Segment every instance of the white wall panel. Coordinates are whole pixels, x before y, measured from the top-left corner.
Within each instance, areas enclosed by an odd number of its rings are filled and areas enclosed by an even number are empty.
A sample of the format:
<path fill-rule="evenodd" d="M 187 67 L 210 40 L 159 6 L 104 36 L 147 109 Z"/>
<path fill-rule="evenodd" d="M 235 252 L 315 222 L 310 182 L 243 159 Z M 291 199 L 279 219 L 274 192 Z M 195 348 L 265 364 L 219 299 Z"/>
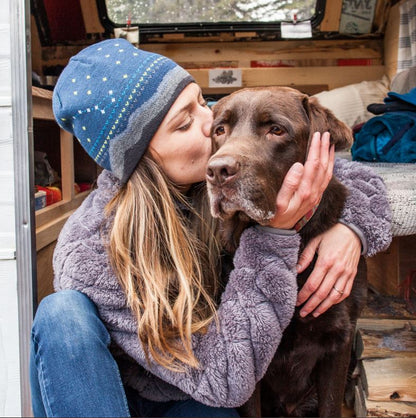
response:
<path fill-rule="evenodd" d="M 0 346 L 0 416 L 11 417 L 20 415 L 20 392 L 19 341 L 18 312 L 16 292 L 16 264 L 14 260 L 0 260 Z"/>
<path fill-rule="evenodd" d="M 0 356 L 0 416 L 11 417 L 21 415 L 20 359 L 19 352 L 19 318 L 17 272 L 17 265 L 15 257 L 16 244 L 15 235 L 15 209 L 14 186 L 12 117 L 11 40 L 10 28 L 11 17 L 9 0 L 0 0 L 1 5 L 0 10 L 0 220 Z M 16 3 L 23 0 L 11 0 Z"/>

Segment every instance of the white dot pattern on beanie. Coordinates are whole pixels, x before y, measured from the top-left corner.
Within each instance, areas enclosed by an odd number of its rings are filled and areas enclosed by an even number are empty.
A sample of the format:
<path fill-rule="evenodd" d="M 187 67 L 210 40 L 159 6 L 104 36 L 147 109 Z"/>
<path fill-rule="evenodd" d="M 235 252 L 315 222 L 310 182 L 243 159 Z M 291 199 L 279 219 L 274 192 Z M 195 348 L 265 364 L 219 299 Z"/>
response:
<path fill-rule="evenodd" d="M 121 179 L 125 176 L 121 173 L 127 172 L 141 156 L 142 151 L 140 143 L 147 144 L 161 116 L 165 111 L 165 100 L 156 100 L 155 95 L 160 95 L 159 86 L 167 80 L 167 74 L 174 70 L 173 88 L 191 76 L 185 72 L 176 72 L 179 66 L 169 59 L 155 53 L 139 50 L 124 40 L 108 40 L 93 48 L 89 47 L 73 57 L 64 72 L 61 83 L 57 83 L 58 90 L 54 100 L 54 110 L 57 120 L 61 123 L 63 128 L 72 131 L 90 156 L 103 167 L 112 170 L 113 160 L 118 167 L 114 167 Z M 148 128 L 139 136 L 126 138 L 126 144 L 118 142 L 130 127 L 130 117 L 133 113 L 139 115 L 134 119 Z M 114 151 L 120 153 L 120 159 L 113 159 L 114 155 L 111 146 L 113 137 L 118 143 Z M 139 144 L 139 154 L 132 154 L 129 150 Z M 123 163 L 125 157 L 129 162 Z M 141 122 L 142 111 L 144 116 Z"/>

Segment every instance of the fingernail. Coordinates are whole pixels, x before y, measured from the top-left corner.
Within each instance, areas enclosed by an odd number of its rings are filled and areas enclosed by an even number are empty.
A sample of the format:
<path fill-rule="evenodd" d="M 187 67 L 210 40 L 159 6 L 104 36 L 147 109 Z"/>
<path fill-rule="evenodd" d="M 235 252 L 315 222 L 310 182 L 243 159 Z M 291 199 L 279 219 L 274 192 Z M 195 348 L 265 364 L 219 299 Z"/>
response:
<path fill-rule="evenodd" d="M 299 272 L 300 268 L 301 270 L 301 265 L 299 264 L 297 264 L 296 267 L 297 272 Z"/>
<path fill-rule="evenodd" d="M 317 312 L 315 312 L 311 315 L 313 315 L 314 318 L 315 316 L 315 318 L 319 316 L 321 314 Z"/>
<path fill-rule="evenodd" d="M 303 167 L 301 163 L 297 162 L 293 164 L 293 170 L 297 173 L 302 173 L 303 169 Z"/>
<path fill-rule="evenodd" d="M 307 312 L 303 311 L 301 311 L 300 314 L 301 317 L 305 317 L 307 314 Z"/>

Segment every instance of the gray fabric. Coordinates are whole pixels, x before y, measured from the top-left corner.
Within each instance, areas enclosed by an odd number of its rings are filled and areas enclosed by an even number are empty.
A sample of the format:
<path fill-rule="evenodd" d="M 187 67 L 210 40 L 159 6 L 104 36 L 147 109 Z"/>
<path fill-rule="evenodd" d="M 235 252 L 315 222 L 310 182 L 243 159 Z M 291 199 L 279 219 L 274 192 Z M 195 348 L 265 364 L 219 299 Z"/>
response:
<path fill-rule="evenodd" d="M 412 67 L 400 72 L 395 75 L 391 82 L 390 90 L 397 93 L 402 94 L 406 94 L 411 90 L 416 87 L 416 67 Z"/>
<path fill-rule="evenodd" d="M 414 66 L 416 65 L 416 49 L 415 45 L 416 17 L 416 0 L 401 1 L 399 6 L 400 14 L 400 20 L 399 33 L 397 57 L 397 68 L 398 72 Z"/>
<path fill-rule="evenodd" d="M 107 170 L 99 176 L 98 188 L 87 197 L 81 206 L 69 219 L 62 230 L 54 254 L 55 290 L 74 289 L 83 292 L 97 305 L 101 317 L 109 331 L 114 342 L 132 359 L 138 362 L 134 365 L 124 357 L 119 359 L 121 372 L 125 382 L 138 390 L 143 397 L 159 401 L 164 401 L 191 397 L 208 405 L 231 407 L 242 405 L 251 395 L 258 380 L 263 376 L 280 341 L 283 331 L 288 324 L 293 313 L 297 293 L 295 268 L 298 257 L 300 239 L 298 234 L 287 236 L 267 233 L 257 228 L 248 228 L 242 235 L 240 245 L 234 257 L 234 269 L 231 273 L 218 310 L 219 328 L 213 323 L 206 334 L 194 336 L 193 349 L 201 364 L 200 369 L 189 369 L 184 373 L 172 372 L 154 363 L 147 364 L 143 351 L 136 334 L 136 323 L 126 304 L 126 299 L 110 267 L 103 241 L 107 227 L 103 218 L 104 207 L 120 187 L 120 182 Z M 358 194 L 362 200 L 379 200 L 379 206 L 365 204 L 346 210 L 345 219 L 357 218 L 359 226 L 364 232 L 372 250 L 376 251 L 387 240 L 385 229 L 389 229 L 384 201 L 382 184 L 372 178 L 368 169 L 365 180 L 350 184 L 351 195 L 356 203 Z M 348 168 L 344 163 L 338 167 L 340 178 L 348 183 L 360 170 Z M 380 239 L 373 236 L 374 231 L 385 238 Z M 375 187 L 367 187 L 367 180 Z"/>
<path fill-rule="evenodd" d="M 362 254 L 366 256 L 371 256 L 380 251 L 387 249 L 391 242 L 392 238 L 391 219 L 392 219 L 390 207 L 387 198 L 387 193 L 385 185 L 381 177 L 375 174 L 372 169 L 358 162 L 351 162 L 344 159 L 337 158 L 334 169 L 334 175 L 348 188 L 349 194 L 341 217 L 343 221 L 343 223 L 353 225 L 360 230 L 366 242 L 363 242 L 363 249 L 367 250 Z"/>
<path fill-rule="evenodd" d="M 298 235 L 288 237 L 269 234 L 266 241 L 263 234 L 254 228 L 245 231 L 234 259 L 235 269 L 231 274 L 218 311 L 219 330 L 214 322 L 205 335 L 195 336 L 193 343 L 194 351 L 201 364 L 201 368 L 183 373 L 172 372 L 154 363 L 148 365 L 136 335 L 136 322 L 127 307 L 125 297 L 110 267 L 102 240 L 103 211 L 106 204 L 113 196 L 117 189 L 115 178 L 107 171 L 103 171 L 98 182 L 98 189 L 92 192 L 65 225 L 60 235 L 54 255 L 55 290 L 74 289 L 83 292 L 97 305 L 101 317 L 108 329 L 114 342 L 143 367 L 160 379 L 154 379 L 137 369 L 140 374 L 132 377 L 127 370 L 127 379 L 144 397 L 160 401 L 183 398 L 185 393 L 202 402 L 210 405 L 231 407 L 243 404 L 253 392 L 256 383 L 263 375 L 279 343 L 284 329 L 288 324 L 293 313 L 296 299 L 296 278 L 295 269 L 300 241 Z M 126 375 L 126 370 L 121 370 L 122 375 Z"/>
<path fill-rule="evenodd" d="M 361 230 L 354 225 L 349 223 L 348 223 L 342 219 L 339 219 L 339 222 L 348 227 L 358 236 L 360 240 L 362 245 L 362 249 L 361 253 L 362 255 L 366 255 L 368 250 L 367 240 Z"/>
<path fill-rule="evenodd" d="M 378 175 L 382 178 L 386 186 L 387 192 L 387 198 L 392 214 L 392 232 L 393 236 L 403 236 L 416 234 L 416 165 L 413 163 L 378 163 L 366 162 L 365 165 L 369 167 Z"/>
<path fill-rule="evenodd" d="M 281 229 L 265 226 L 259 225 L 255 225 L 255 228 L 268 233 L 284 235 L 288 236 L 297 234 L 295 229 Z"/>

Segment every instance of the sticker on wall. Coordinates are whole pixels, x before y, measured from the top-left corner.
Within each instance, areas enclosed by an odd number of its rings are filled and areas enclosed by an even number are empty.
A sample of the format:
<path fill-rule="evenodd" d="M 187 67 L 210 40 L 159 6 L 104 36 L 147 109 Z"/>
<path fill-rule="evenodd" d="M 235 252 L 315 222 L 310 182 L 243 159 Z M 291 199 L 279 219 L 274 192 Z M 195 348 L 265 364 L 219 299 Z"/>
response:
<path fill-rule="evenodd" d="M 209 72 L 209 88 L 216 87 L 242 87 L 242 69 L 210 69 Z"/>
<path fill-rule="evenodd" d="M 312 38 L 312 27 L 310 21 L 304 21 L 302 22 L 293 23 L 285 22 L 281 22 L 281 34 L 282 38 L 287 39 L 295 39 Z"/>
<path fill-rule="evenodd" d="M 377 0 L 343 0 L 339 31 L 340 33 L 357 34 L 362 34 L 371 33 L 375 7 Z"/>

